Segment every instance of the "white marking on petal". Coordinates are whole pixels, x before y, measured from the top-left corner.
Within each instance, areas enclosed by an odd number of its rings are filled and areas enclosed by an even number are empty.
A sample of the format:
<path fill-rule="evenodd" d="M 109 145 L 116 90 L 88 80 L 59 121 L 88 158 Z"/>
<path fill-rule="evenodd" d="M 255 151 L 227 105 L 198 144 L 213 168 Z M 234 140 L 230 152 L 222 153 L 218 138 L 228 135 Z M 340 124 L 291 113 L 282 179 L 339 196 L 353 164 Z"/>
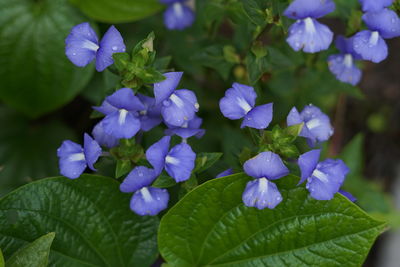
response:
<path fill-rule="evenodd" d="M 179 159 L 172 157 L 168 155 L 167 155 L 165 160 L 167 164 L 179 165 L 178 164 L 180 163 Z"/>
<path fill-rule="evenodd" d="M 328 181 L 328 178 L 326 174 L 322 172 L 317 169 L 315 169 L 312 174 L 312 176 L 316 177 L 317 178 L 321 181 L 325 183 L 329 182 Z"/>
<path fill-rule="evenodd" d="M 263 178 L 259 178 L 259 182 L 258 191 L 261 193 L 267 193 L 268 191 L 268 181 L 264 176 Z"/>
<path fill-rule="evenodd" d="M 184 14 L 182 4 L 178 2 L 175 2 L 173 5 L 173 9 L 176 16 L 178 17 L 182 17 Z"/>
<path fill-rule="evenodd" d="M 370 37 L 369 40 L 369 46 L 371 47 L 377 45 L 379 38 L 379 33 L 377 31 L 373 31 L 375 32 L 372 32 Z"/>
<path fill-rule="evenodd" d="M 75 161 L 80 161 L 85 160 L 85 156 L 84 153 L 75 153 L 71 155 L 68 158 L 68 160 L 72 162 Z"/>
<path fill-rule="evenodd" d="M 181 127 L 182 128 L 188 128 L 188 121 L 185 121 Z"/>
<path fill-rule="evenodd" d="M 304 19 L 305 27 L 305 29 L 306 33 L 313 34 L 316 32 L 316 29 L 312 18 L 308 17 Z"/>
<path fill-rule="evenodd" d="M 317 127 L 321 125 L 320 120 L 316 118 L 309 120 L 306 124 L 307 128 L 310 130 Z"/>
<path fill-rule="evenodd" d="M 147 187 L 142 187 L 144 188 L 140 189 L 140 193 L 141 193 L 143 198 L 145 202 L 152 202 L 153 200 L 153 198 L 150 193 Z"/>
<path fill-rule="evenodd" d="M 182 108 L 184 105 L 184 103 L 181 98 L 176 95 L 177 94 L 173 94 L 170 96 L 170 100 L 179 108 Z"/>
<path fill-rule="evenodd" d="M 119 125 L 121 125 L 125 124 L 126 117 L 128 113 L 128 111 L 124 109 L 120 109 L 119 112 L 119 116 L 118 121 Z"/>
<path fill-rule="evenodd" d="M 237 103 L 245 112 L 246 115 L 252 108 L 245 99 L 241 97 L 237 97 L 236 99 L 237 101 Z"/>
<path fill-rule="evenodd" d="M 95 43 L 88 40 L 85 40 L 82 45 L 82 48 L 85 48 L 93 51 L 97 51 L 99 48 L 99 46 Z"/>
<path fill-rule="evenodd" d="M 345 54 L 343 62 L 345 66 L 345 67 L 350 68 L 352 67 L 353 63 L 353 58 L 351 54 Z"/>

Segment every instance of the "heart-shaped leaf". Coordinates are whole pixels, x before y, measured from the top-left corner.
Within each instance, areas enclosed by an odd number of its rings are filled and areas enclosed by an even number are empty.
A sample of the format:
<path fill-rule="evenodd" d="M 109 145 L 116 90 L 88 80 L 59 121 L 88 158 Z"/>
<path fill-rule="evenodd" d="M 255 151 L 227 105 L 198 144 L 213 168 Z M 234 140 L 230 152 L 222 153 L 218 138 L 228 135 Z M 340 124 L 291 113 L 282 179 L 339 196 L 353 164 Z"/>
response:
<path fill-rule="evenodd" d="M 289 176 L 276 181 L 284 200 L 273 210 L 268 209 L 260 210 L 244 206 L 241 197 L 242 193 L 249 178 L 243 174 L 236 174 L 207 182 L 190 192 L 165 215 L 161 222 L 159 232 L 159 248 L 162 255 L 171 266 L 333 266 L 360 266 L 364 260 L 374 240 L 385 227 L 384 223 L 374 220 L 355 205 L 338 193 L 332 201 L 318 201 L 310 197 L 308 191 L 303 187 L 296 187 L 299 177 Z"/>
<path fill-rule="evenodd" d="M 20 247 L 51 231 L 56 233 L 56 238 L 51 246 L 50 259 L 50 266 L 148 266 L 154 261 L 157 254 L 156 235 L 158 224 L 158 217 L 141 217 L 134 214 L 129 208 L 130 195 L 121 193 L 119 189 L 119 183 L 112 178 L 90 175 L 83 175 L 74 181 L 64 177 L 48 178 L 23 186 L 0 199 L 0 246 L 3 250 L 6 259 Z"/>
<path fill-rule="evenodd" d="M 0 98 L 6 103 L 31 117 L 36 117 L 55 109 L 68 102 L 87 84 L 93 73 L 93 64 L 83 69 L 74 66 L 65 55 L 65 45 L 64 40 L 73 26 L 87 20 L 64 0 L 43 0 L 39 1 L 25 0 L 0 0 L 0 66 Z"/>

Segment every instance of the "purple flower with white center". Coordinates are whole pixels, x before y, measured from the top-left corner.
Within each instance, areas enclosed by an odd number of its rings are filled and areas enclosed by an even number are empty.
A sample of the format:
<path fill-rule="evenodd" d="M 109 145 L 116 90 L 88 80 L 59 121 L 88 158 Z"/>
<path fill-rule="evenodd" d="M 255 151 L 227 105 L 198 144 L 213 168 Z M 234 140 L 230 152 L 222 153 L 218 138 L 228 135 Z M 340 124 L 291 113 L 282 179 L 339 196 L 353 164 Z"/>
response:
<path fill-rule="evenodd" d="M 169 4 L 164 14 L 164 23 L 166 27 L 170 30 L 182 30 L 189 27 L 193 24 L 195 17 L 193 10 L 184 4 L 185 1 L 177 0 L 173 1 L 169 0 L 161 0 L 162 3 Z"/>
<path fill-rule="evenodd" d="M 361 2 L 363 12 L 374 12 L 379 11 L 386 7 L 390 6 L 393 2 L 393 0 L 359 0 L 360 4 Z"/>
<path fill-rule="evenodd" d="M 169 149 L 171 136 L 165 136 L 162 138 L 147 149 L 146 153 L 146 157 L 155 170 L 157 175 L 161 173 L 164 168 L 169 175 L 174 178 L 176 182 L 184 181 L 189 179 L 192 171 L 195 165 L 196 154 L 193 151 L 189 145 L 185 143 L 181 143 L 175 146 L 170 150 Z"/>
<path fill-rule="evenodd" d="M 202 119 L 196 116 L 194 118 L 189 121 L 185 122 L 181 127 L 171 126 L 173 125 L 166 124 L 169 128 L 165 130 L 165 134 L 170 136 L 174 135 L 178 135 L 180 137 L 184 140 L 193 136 L 200 138 L 205 134 L 205 130 L 200 128 L 202 123 Z"/>
<path fill-rule="evenodd" d="M 60 173 L 66 177 L 73 179 L 78 178 L 88 166 L 91 170 L 96 171 L 94 164 L 100 156 L 102 152 L 101 148 L 98 143 L 87 134 L 85 132 L 84 137 L 84 147 L 78 144 L 69 140 L 65 140 L 62 144 L 57 151 L 57 155 L 59 158 L 59 163 Z"/>
<path fill-rule="evenodd" d="M 339 190 L 343 183 L 345 178 L 349 171 L 348 168 L 342 160 L 327 159 L 321 162 L 319 160 L 321 150 L 312 150 L 303 154 L 299 157 L 298 162 L 301 172 L 301 179 L 299 183 L 300 184 L 307 180 L 306 188 L 307 188 L 313 198 L 319 200 L 331 200 Z"/>
<path fill-rule="evenodd" d="M 140 130 L 141 126 L 140 120 L 137 116 L 137 112 L 141 110 L 145 110 L 145 107 L 139 99 L 139 98 L 135 96 L 132 90 L 128 88 L 121 88 L 105 99 L 100 107 L 92 107 L 96 110 L 106 115 L 104 119 L 101 122 L 105 133 L 119 139 L 122 138 L 131 138 Z"/>
<path fill-rule="evenodd" d="M 137 96 L 144 106 L 146 108 L 138 112 L 139 119 L 141 123 L 141 130 L 145 131 L 146 132 L 152 129 L 157 126 L 162 122 L 161 111 L 161 104 L 157 105 L 155 103 L 155 99 L 141 94 L 137 94 Z"/>
<path fill-rule="evenodd" d="M 243 167 L 246 174 L 257 179 L 248 182 L 242 196 L 242 199 L 245 205 L 249 207 L 255 207 L 259 209 L 263 209 L 267 207 L 271 209 L 275 208 L 282 200 L 282 197 L 276 185 L 270 181 L 278 179 L 289 174 L 289 170 L 284 164 L 279 156 L 272 152 L 262 152 L 255 157 L 245 162 Z"/>
<path fill-rule="evenodd" d="M 263 129 L 267 128 L 270 123 L 272 119 L 273 113 L 273 104 L 271 103 L 258 106 L 255 107 L 255 101 L 257 97 L 253 87 L 237 83 L 233 83 L 232 87 L 225 92 L 225 96 L 221 99 L 219 103 L 220 109 L 224 116 L 232 120 L 244 118 L 244 119 L 241 125 L 241 128 L 247 127 L 259 129 Z"/>
<path fill-rule="evenodd" d="M 388 48 L 384 39 L 388 39 L 400 36 L 400 19 L 394 11 L 385 8 L 379 11 L 365 13 L 362 18 L 369 29 L 357 33 L 353 38 L 354 50 L 365 60 L 369 60 L 373 62 L 378 63 L 385 59 L 388 54 Z"/>
<path fill-rule="evenodd" d="M 216 178 L 219 178 L 231 175 L 233 174 L 233 170 L 234 169 L 230 168 L 226 170 L 218 174 L 217 174 Z"/>
<path fill-rule="evenodd" d="M 353 38 L 344 38 L 343 36 L 339 36 L 336 40 L 336 46 L 340 51 L 342 53 L 329 56 L 328 61 L 329 68 L 331 72 L 335 75 L 337 79 L 343 82 L 355 85 L 360 81 L 362 73 L 360 69 L 356 65 L 354 61 L 360 59 L 360 55 L 355 52 L 353 48 Z"/>
<path fill-rule="evenodd" d="M 126 48 L 121 35 L 117 29 L 113 26 L 108 29 L 99 43 L 98 38 L 95 32 L 87 22 L 76 25 L 72 28 L 70 33 L 65 40 L 66 47 L 65 50 L 66 55 L 73 64 L 80 67 L 84 67 L 95 59 L 96 59 L 96 71 L 102 71 L 114 63 L 112 56 L 115 53 L 125 52 Z"/>
<path fill-rule="evenodd" d="M 171 72 L 163 74 L 166 78 L 164 81 L 154 84 L 154 92 L 156 103 L 156 105 L 162 104 L 161 111 L 162 116 L 165 122 L 170 125 L 180 127 L 186 123 L 194 118 L 196 112 L 198 111 L 199 107 L 196 96 L 192 91 L 185 89 L 176 90 L 182 76 L 183 72 Z"/>
<path fill-rule="evenodd" d="M 100 122 L 96 124 L 92 131 L 92 134 L 94 138 L 99 144 L 108 148 L 112 148 L 119 145 L 119 139 L 113 136 L 106 133 L 105 132 L 103 128 L 103 123 L 101 120 Z"/>
<path fill-rule="evenodd" d="M 301 131 L 299 135 L 300 136 L 307 138 L 308 143 L 312 148 L 318 143 L 326 141 L 331 137 L 334 131 L 330 121 L 329 117 L 325 114 L 317 107 L 310 104 L 308 105 L 299 113 L 295 106 L 294 106 L 287 117 L 287 125 L 290 126 L 302 123 L 304 123 Z"/>
<path fill-rule="evenodd" d="M 137 214 L 142 216 L 147 215 L 157 215 L 161 211 L 167 208 L 169 199 L 169 195 L 167 190 L 158 188 L 150 187 L 151 183 L 156 179 L 157 175 L 155 171 L 146 167 L 142 166 L 138 166 L 131 171 L 120 185 L 120 191 L 126 193 L 134 193 L 132 197 L 130 202 L 130 206 L 131 210 Z"/>
<path fill-rule="evenodd" d="M 304 52 L 313 53 L 327 49 L 330 45 L 333 39 L 333 33 L 326 25 L 319 23 L 316 19 L 321 17 L 335 10 L 335 3 L 331 0 L 294 0 L 284 12 L 284 15 L 292 19 L 298 19 L 295 23 L 290 26 L 289 31 L 289 35 L 287 39 L 288 44 L 296 51 L 303 50 Z"/>

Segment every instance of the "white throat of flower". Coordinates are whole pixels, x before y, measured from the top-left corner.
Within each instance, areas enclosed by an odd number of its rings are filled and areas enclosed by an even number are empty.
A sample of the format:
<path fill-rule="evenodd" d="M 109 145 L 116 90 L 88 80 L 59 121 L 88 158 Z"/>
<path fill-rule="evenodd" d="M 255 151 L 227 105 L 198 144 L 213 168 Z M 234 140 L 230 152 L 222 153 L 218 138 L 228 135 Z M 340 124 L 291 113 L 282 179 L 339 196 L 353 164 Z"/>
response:
<path fill-rule="evenodd" d="M 304 19 L 305 27 L 305 29 L 306 33 L 313 34 L 316 32 L 316 29 L 312 18 L 308 17 Z"/>
<path fill-rule="evenodd" d="M 165 162 L 169 164 L 178 165 L 180 163 L 179 159 L 172 157 L 168 155 L 167 155 L 165 159 Z"/>
<path fill-rule="evenodd" d="M 119 116 L 118 121 L 119 125 L 121 125 L 125 124 L 126 117 L 128 113 L 128 111 L 124 109 L 120 109 L 119 112 Z"/>
<path fill-rule="evenodd" d="M 237 103 L 245 112 L 246 115 L 252 108 L 245 99 L 241 97 L 237 97 Z"/>
<path fill-rule="evenodd" d="M 183 17 L 184 14 L 182 4 L 178 2 L 175 2 L 173 5 L 173 9 L 175 14 L 176 14 L 177 17 Z"/>
<path fill-rule="evenodd" d="M 371 47 L 377 45 L 379 38 L 379 32 L 375 31 L 371 33 L 369 40 L 369 44 Z"/>
<path fill-rule="evenodd" d="M 258 191 L 261 193 L 267 193 L 268 191 L 268 181 L 264 176 L 263 178 L 259 178 L 259 182 Z"/>
<path fill-rule="evenodd" d="M 99 49 L 99 46 L 95 43 L 91 41 L 87 40 L 85 40 L 82 45 L 82 48 L 85 48 L 89 50 L 96 51 Z"/>
<path fill-rule="evenodd" d="M 350 68 L 352 67 L 353 63 L 353 58 L 351 54 L 345 54 L 343 62 L 345 66 L 345 67 Z"/>
<path fill-rule="evenodd" d="M 85 156 L 83 152 L 79 153 L 77 153 L 71 154 L 68 158 L 68 160 L 72 162 L 75 161 L 80 161 L 85 160 Z"/>
<path fill-rule="evenodd" d="M 180 97 L 179 97 L 175 94 L 171 94 L 170 99 L 178 108 L 182 108 L 184 105 L 184 103 Z"/>
<path fill-rule="evenodd" d="M 328 181 L 328 178 L 326 174 L 322 172 L 317 169 L 315 169 L 312 174 L 312 176 L 316 177 L 316 178 L 325 183 L 329 182 Z"/>
<path fill-rule="evenodd" d="M 316 118 L 309 120 L 306 124 L 307 128 L 310 130 L 317 127 L 321 125 L 320 120 Z"/>
<path fill-rule="evenodd" d="M 140 193 L 141 193 L 143 198 L 145 202 L 149 202 L 153 201 L 153 198 L 150 193 L 147 187 L 142 187 L 144 188 L 140 189 Z"/>

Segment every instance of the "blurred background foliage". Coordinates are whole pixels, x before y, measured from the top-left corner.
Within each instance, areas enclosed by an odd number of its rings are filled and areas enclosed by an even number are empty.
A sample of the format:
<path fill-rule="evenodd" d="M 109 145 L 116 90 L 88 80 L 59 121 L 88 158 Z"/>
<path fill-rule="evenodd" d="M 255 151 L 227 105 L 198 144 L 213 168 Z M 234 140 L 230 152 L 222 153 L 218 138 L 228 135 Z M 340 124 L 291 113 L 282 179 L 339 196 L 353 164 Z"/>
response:
<path fill-rule="evenodd" d="M 170 64 L 167 70 L 185 71 L 180 87 L 195 90 L 201 107 L 199 115 L 205 120 L 203 126 L 208 131 L 202 140 L 190 140 L 197 152 L 224 152 L 222 160 L 203 175 L 206 180 L 228 167 L 239 168 L 238 157 L 243 148 L 252 143 L 248 130 L 240 130 L 238 122 L 226 120 L 219 111 L 218 101 L 234 81 L 253 85 L 257 89 L 259 103 L 274 102 L 274 123 L 282 123 L 293 106 L 300 108 L 311 102 L 330 114 L 336 133 L 324 149 L 327 156 L 342 156 L 352 170 L 344 187 L 358 198 L 358 204 L 372 214 L 389 221 L 393 227 L 400 226 L 400 217 L 395 208 L 390 194 L 400 160 L 400 125 L 398 121 L 400 110 L 400 79 L 398 73 L 400 66 L 400 40 L 389 40 L 389 58 L 380 64 L 363 63 L 364 75 L 359 88 L 339 82 L 329 71 L 326 60 L 329 55 L 336 52 L 334 46 L 322 53 L 308 54 L 293 51 L 284 40 L 291 21 L 281 15 L 289 0 L 199 0 L 191 3 L 196 13 L 196 23 L 186 31 L 167 31 L 163 24 L 162 11 L 164 7 L 155 0 L 0 0 L 0 196 L 25 183 L 38 179 L 58 174 L 56 150 L 64 138 L 81 142 L 81 133 L 90 131 L 97 120 L 90 118 L 91 106 L 100 104 L 105 96 L 114 90 L 118 78 L 109 71 L 95 73 L 93 63 L 85 68 L 76 68 L 64 55 L 64 40 L 72 26 L 87 20 L 102 34 L 113 23 L 120 30 L 128 50 L 153 31 L 156 37 L 155 46 L 157 57 Z M 336 0 L 336 11 L 323 20 L 337 34 L 349 35 L 362 28 L 360 8 L 357 0 Z M 146 147 L 163 135 L 162 128 L 158 128 L 144 138 Z M 101 173 L 107 175 L 113 163 L 104 159 L 99 167 Z"/>

